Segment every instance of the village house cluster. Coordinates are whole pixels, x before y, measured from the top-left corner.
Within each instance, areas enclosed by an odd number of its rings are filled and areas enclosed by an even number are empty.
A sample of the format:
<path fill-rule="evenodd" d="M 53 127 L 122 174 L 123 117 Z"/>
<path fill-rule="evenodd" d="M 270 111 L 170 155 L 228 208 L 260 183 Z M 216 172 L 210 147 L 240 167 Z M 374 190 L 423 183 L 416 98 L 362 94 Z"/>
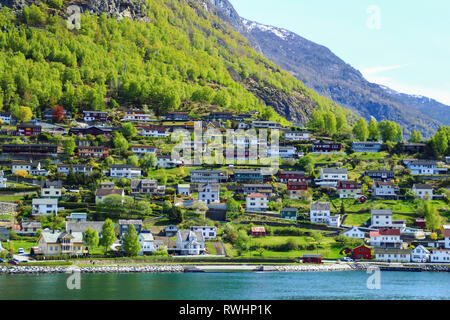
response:
<path fill-rule="evenodd" d="M 257 113 L 239 114 L 228 112 L 213 112 L 195 119 L 185 112 L 168 112 L 163 118 L 140 110 L 126 110 L 121 112 L 85 111 L 78 115 L 65 114 L 66 124 L 54 124 L 49 112 L 44 113 L 44 119 L 35 119 L 27 123 L 17 123 L 8 113 L 0 115 L 3 122 L 2 134 L 7 137 L 1 145 L 3 166 L 1 188 L 20 184 L 33 186 L 38 194 L 28 195 L 24 199 L 30 207 L 30 214 L 10 227 L 20 236 L 40 235 L 32 251 L 34 255 L 53 256 L 62 255 L 77 256 L 91 254 L 82 236 L 90 227 L 101 235 L 104 220 L 95 220 L 92 211 L 118 197 L 123 205 L 131 198 L 135 203 L 147 201 L 158 214 L 166 200 L 175 207 L 194 211 L 203 209 L 205 217 L 220 224 L 227 221 L 230 209 L 228 200 L 233 196 L 244 215 L 275 218 L 284 223 L 305 224 L 318 230 L 332 231 L 349 238 L 362 239 L 365 245 L 346 249 L 356 259 L 396 262 L 415 262 L 450 263 L 450 227 L 445 225 L 437 232 L 440 238 L 431 241 L 425 219 L 415 219 L 415 226 L 404 220 L 396 220 L 391 209 L 367 208 L 371 218 L 364 225 L 356 226 L 345 224 L 347 214 L 340 204 L 349 201 L 363 205 L 370 200 L 402 201 L 406 199 L 405 188 L 414 199 L 425 200 L 443 199 L 432 182 L 438 178 L 448 178 L 449 156 L 443 161 L 436 159 L 404 158 L 390 169 L 358 170 L 341 161 L 316 162 L 311 168 L 299 168 L 298 163 L 306 156 L 328 156 L 345 155 L 350 152 L 369 154 L 386 150 L 385 144 L 378 142 L 362 142 L 352 141 L 350 145 L 317 135 L 299 126 L 285 127 L 276 122 L 263 120 Z M 233 147 L 246 149 L 242 155 L 234 154 L 236 161 L 249 159 L 251 145 L 267 148 L 267 158 L 280 158 L 279 168 L 275 173 L 260 164 L 189 165 L 171 156 L 171 134 L 179 128 L 193 133 L 196 121 L 201 121 L 202 132 L 214 131 L 225 137 L 227 129 L 280 130 L 280 146 L 276 149 L 268 148 L 267 142 L 253 137 L 234 138 Z M 120 219 L 115 221 L 119 246 L 130 225 L 134 226 L 138 234 L 142 256 L 164 250 L 173 255 L 207 255 L 209 246 L 214 246 L 219 235 L 217 225 L 198 225 L 183 229 L 173 222 L 156 232 L 146 228 L 144 219 Z M 131 137 L 127 137 L 128 149 L 118 152 L 113 140 L 117 132 L 123 132 L 126 123 L 132 123 L 137 132 Z M 73 154 L 69 154 L 63 144 L 41 139 L 44 134 L 48 137 L 72 137 L 75 143 Z M 403 143 L 403 152 L 407 155 L 417 155 L 424 151 L 425 143 Z M 50 228 L 43 225 L 41 217 L 61 217 L 65 228 Z M 423 181 L 400 187 L 397 172 L 414 177 L 420 177 Z M 197 142 L 183 142 L 194 150 L 209 151 L 209 141 Z M 250 237 L 266 237 L 265 227 L 251 227 Z M 180 177 L 168 179 L 166 170 L 177 169 Z M 321 260 L 321 255 L 305 255 L 304 262 Z M 0 234 L 8 238 L 4 227 L 0 227 Z M 141 161 L 149 157 L 150 166 Z"/>

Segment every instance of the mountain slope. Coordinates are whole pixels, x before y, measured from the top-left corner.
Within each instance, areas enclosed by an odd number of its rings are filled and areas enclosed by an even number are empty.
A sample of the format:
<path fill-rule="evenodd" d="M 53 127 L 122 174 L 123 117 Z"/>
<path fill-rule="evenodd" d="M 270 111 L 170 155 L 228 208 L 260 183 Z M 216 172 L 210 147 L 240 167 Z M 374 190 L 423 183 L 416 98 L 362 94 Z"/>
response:
<path fill-rule="evenodd" d="M 441 123 L 446 123 L 447 119 L 439 117 L 440 113 L 445 113 L 444 108 L 450 111 L 450 107 L 440 105 L 435 101 L 426 99 L 419 102 L 416 97 L 394 93 L 379 85 L 368 82 L 359 71 L 347 64 L 335 55 L 327 48 L 314 43 L 284 29 L 264 25 L 243 19 L 244 24 L 249 32 L 257 41 L 265 56 L 276 63 L 302 81 L 306 86 L 315 90 L 321 94 L 330 98 L 334 101 L 355 111 L 366 118 L 374 117 L 378 120 L 390 120 L 395 121 L 404 127 L 406 135 L 415 129 L 419 130 L 426 136 L 431 135 Z M 434 113 L 420 112 L 429 109 L 432 104 L 438 110 Z"/>
<path fill-rule="evenodd" d="M 211 110 L 234 110 L 238 112 L 259 111 L 265 119 L 279 120 L 287 124 L 280 116 L 292 122 L 306 123 L 313 109 L 335 109 L 335 105 L 331 100 L 321 97 L 315 92 L 307 88 L 299 81 L 253 50 L 246 39 L 215 15 L 209 13 L 195 0 L 77 0 L 61 2 L 54 0 L 9 0 L 8 5 L 16 11 L 2 10 L 0 14 L 0 106 L 13 112 L 21 105 L 30 106 L 38 117 L 44 109 L 60 104 L 73 113 L 89 109 L 100 110 L 122 107 L 146 105 L 160 114 L 173 110 L 200 112 Z M 69 31 L 66 26 L 66 7 L 70 4 L 78 4 L 82 9 L 81 30 Z"/>
<path fill-rule="evenodd" d="M 237 18 L 238 14 L 228 0 L 196 0 L 212 13 L 217 15 L 248 39 L 251 44 L 265 56 L 300 80 L 308 87 L 363 116 L 367 119 L 374 116 L 378 121 L 385 120 L 395 121 L 404 127 L 406 136 L 416 129 L 421 131 L 424 136 L 430 136 L 442 124 L 450 124 L 450 107 L 431 99 L 401 94 L 379 85 L 368 82 L 359 71 L 355 69 L 336 56 L 327 48 L 305 39 L 290 31 L 280 28 L 265 25 L 241 18 L 241 22 Z M 241 31 L 244 24 L 245 30 Z"/>

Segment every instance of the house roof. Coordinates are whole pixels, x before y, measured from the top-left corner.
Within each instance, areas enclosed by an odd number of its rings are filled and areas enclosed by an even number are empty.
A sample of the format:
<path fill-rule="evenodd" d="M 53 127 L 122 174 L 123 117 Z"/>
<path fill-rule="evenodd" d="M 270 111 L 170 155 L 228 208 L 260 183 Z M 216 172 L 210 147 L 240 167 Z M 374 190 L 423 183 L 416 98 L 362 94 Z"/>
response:
<path fill-rule="evenodd" d="M 55 231 L 51 231 L 42 231 L 41 236 L 46 243 L 58 243 L 62 240 L 61 239 L 66 237 L 69 236 L 71 244 L 72 243 L 79 243 L 83 242 L 83 236 L 82 232 L 73 232 L 71 233 Z"/>
<path fill-rule="evenodd" d="M 131 180 L 131 186 L 130 184 L 131 189 L 139 188 L 142 184 L 157 184 L 158 182 L 157 180 L 151 179 L 143 179 L 141 180 L 137 179 L 133 179 L 135 180 Z"/>
<path fill-rule="evenodd" d="M 411 254 L 411 251 L 413 250 L 397 249 L 391 248 L 387 249 L 383 248 L 376 248 L 375 250 L 374 248 L 374 253 L 377 254 Z"/>
<path fill-rule="evenodd" d="M 141 220 L 130 220 L 120 219 L 119 221 L 119 225 L 132 225 L 130 224 L 137 225 L 142 225 L 143 223 L 143 221 Z"/>
<path fill-rule="evenodd" d="M 252 193 L 250 194 L 246 197 L 253 198 L 267 198 L 267 196 L 261 193 Z"/>
<path fill-rule="evenodd" d="M 371 211 L 371 215 L 392 215 L 392 210 L 388 209 L 372 209 Z"/>
<path fill-rule="evenodd" d="M 177 234 L 177 238 L 180 237 L 183 242 L 190 241 L 194 241 L 203 242 L 204 240 L 202 232 L 198 231 L 184 230 L 178 230 Z"/>
<path fill-rule="evenodd" d="M 220 190 L 220 185 L 216 183 L 212 183 L 210 184 L 202 184 L 198 186 L 198 192 L 205 192 L 207 187 L 211 188 L 210 189 L 210 192 L 219 192 Z"/>
<path fill-rule="evenodd" d="M 22 222 L 22 228 L 41 228 L 42 226 L 41 222 Z"/>
<path fill-rule="evenodd" d="M 378 236 L 400 236 L 400 230 L 398 229 L 381 229 L 377 231 L 371 231 L 370 234 L 371 237 Z"/>
<path fill-rule="evenodd" d="M 389 181 L 387 182 L 378 181 L 374 181 L 374 184 L 375 188 L 378 188 L 382 186 L 387 186 L 394 187 L 394 183 Z"/>
<path fill-rule="evenodd" d="M 413 189 L 429 190 L 431 190 L 434 188 L 431 185 L 427 184 L 414 184 L 413 187 Z"/>
<path fill-rule="evenodd" d="M 123 195 L 124 193 L 124 189 L 97 189 L 95 195 L 99 197 L 107 196 L 110 195 L 114 194 Z"/>
<path fill-rule="evenodd" d="M 44 198 L 36 198 L 32 200 L 32 204 L 35 205 L 40 205 L 44 204 L 53 205 L 57 205 L 58 203 L 58 199 Z"/>
<path fill-rule="evenodd" d="M 348 172 L 346 168 L 323 168 L 321 169 L 322 173 L 327 174 L 347 174 Z"/>
<path fill-rule="evenodd" d="M 141 240 L 146 241 L 154 241 L 154 238 L 152 233 L 141 233 L 139 236 Z"/>
<path fill-rule="evenodd" d="M 60 189 L 62 188 L 62 181 L 43 181 L 41 185 L 42 188 L 47 188 L 54 187 Z"/>
<path fill-rule="evenodd" d="M 310 209 L 313 210 L 330 210 L 330 203 L 328 202 L 314 202 L 310 204 Z"/>
<path fill-rule="evenodd" d="M 260 233 L 261 232 L 265 232 L 265 230 L 266 232 L 265 227 L 252 227 L 251 230 L 252 233 L 256 232 Z"/>
<path fill-rule="evenodd" d="M 66 224 L 66 232 L 68 232 L 72 231 L 72 233 L 77 232 L 85 232 L 90 227 L 94 230 L 101 233 L 104 222 L 105 221 L 90 221 L 86 222 L 82 221 L 67 221 Z"/>
<path fill-rule="evenodd" d="M 288 174 L 292 175 L 292 174 L 296 175 L 305 176 L 305 172 L 303 171 L 282 171 L 281 170 L 280 175 L 286 175 Z"/>

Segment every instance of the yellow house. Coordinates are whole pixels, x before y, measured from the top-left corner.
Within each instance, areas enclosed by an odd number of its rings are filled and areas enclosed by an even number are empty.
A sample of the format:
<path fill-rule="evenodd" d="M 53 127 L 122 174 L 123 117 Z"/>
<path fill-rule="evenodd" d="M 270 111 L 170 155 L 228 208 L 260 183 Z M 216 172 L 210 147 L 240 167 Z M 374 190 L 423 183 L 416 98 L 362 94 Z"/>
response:
<path fill-rule="evenodd" d="M 83 236 L 82 232 L 62 232 L 53 230 L 51 231 L 43 231 L 40 236 L 38 240 L 39 254 L 48 255 L 82 255 L 88 253 L 88 251 L 83 241 Z"/>

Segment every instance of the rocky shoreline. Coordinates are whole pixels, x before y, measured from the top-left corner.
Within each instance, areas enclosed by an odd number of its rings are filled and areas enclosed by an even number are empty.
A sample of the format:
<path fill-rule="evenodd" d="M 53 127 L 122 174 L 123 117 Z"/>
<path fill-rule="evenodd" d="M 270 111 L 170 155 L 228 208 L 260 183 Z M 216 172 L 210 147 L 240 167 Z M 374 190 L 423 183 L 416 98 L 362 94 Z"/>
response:
<path fill-rule="evenodd" d="M 84 274 L 89 273 L 177 273 L 192 272 L 192 269 L 198 269 L 194 266 L 170 265 L 118 266 L 99 266 L 85 267 L 69 266 L 65 267 L 31 266 L 0 266 L 0 274 L 51 274 L 79 272 Z M 256 266 L 254 270 L 249 270 L 248 266 L 228 265 L 226 270 L 232 270 L 237 272 L 242 271 L 277 272 L 323 272 L 346 271 L 365 271 L 370 267 L 378 267 L 382 271 L 397 271 L 420 272 L 450 272 L 450 265 L 425 265 L 403 266 L 393 266 L 359 263 L 353 263 L 349 264 L 333 264 L 311 265 L 288 265 Z"/>
<path fill-rule="evenodd" d="M 82 267 L 73 266 L 63 267 L 49 267 L 27 266 L 0 267 L 0 274 L 41 274 L 64 273 L 72 273 L 76 272 L 85 273 L 179 273 L 184 272 L 184 267 L 177 265 L 165 265 L 161 266 L 126 266 Z"/>

